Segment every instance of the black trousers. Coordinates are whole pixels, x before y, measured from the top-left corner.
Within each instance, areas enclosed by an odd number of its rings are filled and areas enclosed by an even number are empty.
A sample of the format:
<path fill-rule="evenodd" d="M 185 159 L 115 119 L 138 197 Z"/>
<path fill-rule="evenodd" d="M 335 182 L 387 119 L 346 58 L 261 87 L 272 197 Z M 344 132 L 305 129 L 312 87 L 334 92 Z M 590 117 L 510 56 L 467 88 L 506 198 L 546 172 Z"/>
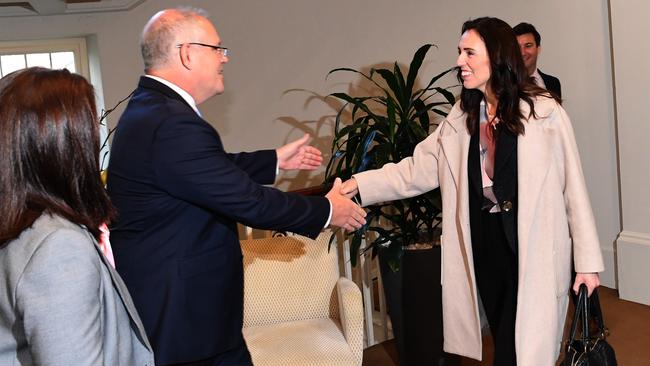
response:
<path fill-rule="evenodd" d="M 515 326 L 518 276 L 518 268 L 517 255 L 509 245 L 505 236 L 501 219 L 501 213 L 490 213 L 485 210 L 481 210 L 481 219 L 480 240 L 473 240 L 474 267 L 478 290 L 484 307 L 494 342 L 495 348 L 493 366 L 516 366 L 515 339 Z"/>
<path fill-rule="evenodd" d="M 242 344 L 235 348 L 206 359 L 187 363 L 176 364 L 172 366 L 253 366 L 251 357 L 245 342 L 242 342 Z"/>

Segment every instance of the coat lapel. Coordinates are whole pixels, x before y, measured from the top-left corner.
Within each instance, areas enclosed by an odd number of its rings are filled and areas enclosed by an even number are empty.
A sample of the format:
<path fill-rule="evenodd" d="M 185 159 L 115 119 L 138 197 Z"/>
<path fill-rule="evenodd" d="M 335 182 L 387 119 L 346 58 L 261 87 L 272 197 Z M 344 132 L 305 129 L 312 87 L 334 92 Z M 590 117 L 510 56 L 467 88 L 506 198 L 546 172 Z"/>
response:
<path fill-rule="evenodd" d="M 96 250 L 103 264 L 108 270 L 112 283 L 124 305 L 131 319 L 132 323 L 136 325 L 136 330 L 139 337 L 145 346 L 150 350 L 153 350 L 149 342 L 145 331 L 128 291 L 126 286 L 119 276 L 116 271 L 108 261 L 104 255 L 95 238 L 87 232 L 87 234 L 93 242 Z"/>
<path fill-rule="evenodd" d="M 440 141 L 443 153 L 454 182 L 458 199 L 457 217 L 460 223 L 462 237 L 460 241 L 462 244 L 465 256 L 472 262 L 471 247 L 471 237 L 469 221 L 468 155 L 470 148 L 470 142 L 471 138 L 465 124 L 465 114 L 454 108 L 450 113 L 447 119 L 450 129 L 441 134 Z M 480 175 L 479 177 L 479 187 L 480 185 Z"/>
<path fill-rule="evenodd" d="M 440 143 L 450 171 L 452 175 L 456 189 L 460 189 L 464 185 L 467 180 L 467 163 L 470 140 L 470 136 L 465 123 L 465 114 L 456 105 L 449 114 L 446 120 L 446 126 L 439 126 L 446 129 L 440 133 Z"/>

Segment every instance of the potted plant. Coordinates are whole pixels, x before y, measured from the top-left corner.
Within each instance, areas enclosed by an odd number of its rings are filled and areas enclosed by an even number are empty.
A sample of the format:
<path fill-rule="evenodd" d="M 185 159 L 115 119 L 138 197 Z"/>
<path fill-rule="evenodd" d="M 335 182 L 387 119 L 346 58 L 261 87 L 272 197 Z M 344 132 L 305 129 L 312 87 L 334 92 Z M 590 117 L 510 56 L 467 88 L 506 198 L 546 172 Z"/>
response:
<path fill-rule="evenodd" d="M 344 102 L 335 119 L 335 133 L 332 146 L 332 157 L 326 169 L 326 183 L 331 183 L 337 176 L 347 180 L 355 173 L 382 167 L 385 163 L 395 163 L 413 154 L 415 146 L 429 135 L 454 104 L 455 98 L 450 88 L 436 85 L 457 68 L 447 69 L 432 77 L 424 87 L 416 87 L 419 72 L 426 55 L 433 45 L 425 44 L 416 51 L 405 76 L 396 61 L 392 70 L 384 68 L 373 68 L 367 73 L 349 68 L 337 68 L 327 73 L 350 72 L 359 75 L 377 89 L 377 95 L 354 96 L 344 93 L 333 93 L 329 95 Z M 394 334 L 397 340 L 398 352 L 403 364 L 428 364 L 428 360 L 413 360 L 406 357 L 420 357 L 406 343 L 413 343 L 403 333 L 411 328 L 427 328 L 422 319 L 433 316 L 438 335 L 419 337 L 426 342 L 439 337 L 438 357 L 442 354 L 442 336 L 439 279 L 440 248 L 412 252 L 404 249 L 416 247 L 418 243 L 435 240 L 441 218 L 441 202 L 440 193 L 437 189 L 416 197 L 369 206 L 366 226 L 349 235 L 351 262 L 355 265 L 363 240 L 367 242 L 364 251 L 371 250 L 373 257 L 378 254 Z M 401 306 L 412 305 L 402 298 L 414 293 L 419 295 L 416 307 L 426 295 L 422 291 L 433 291 L 434 308 L 425 314 L 412 314 Z M 405 260 L 419 262 L 439 281 L 431 280 L 423 283 L 422 278 L 428 276 L 418 268 L 412 268 Z M 417 317 L 413 326 L 403 322 L 405 315 Z M 414 281 L 404 277 L 413 272 L 419 278 Z M 407 287 L 418 284 L 424 286 L 423 290 Z"/>

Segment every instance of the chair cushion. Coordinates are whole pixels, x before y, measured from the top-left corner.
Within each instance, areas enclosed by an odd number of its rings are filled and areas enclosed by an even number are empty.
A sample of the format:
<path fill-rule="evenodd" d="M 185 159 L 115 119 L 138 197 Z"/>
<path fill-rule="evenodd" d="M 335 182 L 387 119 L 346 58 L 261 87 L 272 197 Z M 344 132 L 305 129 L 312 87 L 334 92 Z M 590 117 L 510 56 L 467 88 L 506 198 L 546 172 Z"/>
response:
<path fill-rule="evenodd" d="M 250 350 L 254 365 L 259 366 L 323 366 L 344 365 L 357 366 L 357 361 L 343 335 L 339 324 L 336 320 L 328 319 L 310 319 L 276 324 L 269 326 L 255 326 L 242 329 L 244 336 Z"/>
<path fill-rule="evenodd" d="M 301 236 L 279 237 L 241 241 L 244 269 L 244 327 L 266 325 L 275 323 L 318 318 L 339 318 L 337 297 L 335 291 L 335 286 L 340 275 L 336 248 L 329 249 L 330 231 L 323 231 L 315 241 Z"/>

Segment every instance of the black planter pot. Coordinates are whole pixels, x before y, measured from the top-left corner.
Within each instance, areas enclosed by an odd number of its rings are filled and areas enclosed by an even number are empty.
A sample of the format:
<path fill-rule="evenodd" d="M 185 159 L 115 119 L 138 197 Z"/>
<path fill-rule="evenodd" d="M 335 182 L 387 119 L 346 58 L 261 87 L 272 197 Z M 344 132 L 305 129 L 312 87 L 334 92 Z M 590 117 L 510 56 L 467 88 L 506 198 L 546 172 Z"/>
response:
<path fill-rule="evenodd" d="M 442 301 L 440 278 L 441 249 L 438 245 L 430 249 L 410 250 L 404 250 L 399 271 L 393 272 L 379 249 L 379 261 L 388 310 L 396 341 L 400 366 L 417 366 L 460 365 L 459 358 L 443 352 Z"/>

